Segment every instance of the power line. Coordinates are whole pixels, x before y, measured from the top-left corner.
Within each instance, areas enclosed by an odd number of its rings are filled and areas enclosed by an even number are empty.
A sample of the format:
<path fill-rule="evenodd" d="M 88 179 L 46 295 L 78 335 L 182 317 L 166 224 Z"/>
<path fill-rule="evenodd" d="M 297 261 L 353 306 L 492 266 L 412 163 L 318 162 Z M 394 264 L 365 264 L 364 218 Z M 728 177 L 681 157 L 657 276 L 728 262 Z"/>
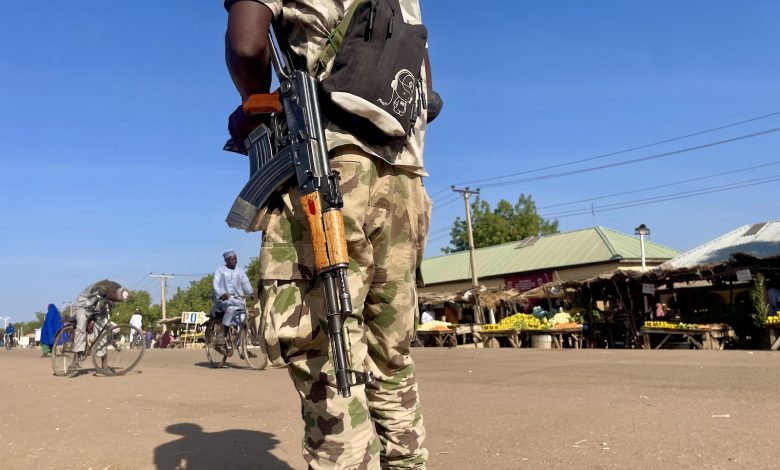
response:
<path fill-rule="evenodd" d="M 646 188 L 615 193 L 579 200 L 553 204 L 538 207 L 538 209 L 546 209 L 564 206 L 610 198 L 630 194 L 655 190 L 661 188 L 675 186 L 681 184 L 713 178 L 743 172 L 780 164 L 780 160 L 769 163 L 748 167 L 697 177 L 654 186 Z"/>
<path fill-rule="evenodd" d="M 436 192 L 431 194 L 429 194 L 429 196 L 432 200 L 436 198 L 435 197 L 446 192 L 450 191 L 450 187 L 448 186 L 447 186 Z"/>
<path fill-rule="evenodd" d="M 139 284 L 143 281 L 148 278 L 149 274 L 145 275 L 139 280 L 130 287 L 130 290 L 132 290 Z"/>
<path fill-rule="evenodd" d="M 573 165 L 580 163 L 596 160 L 647 148 L 714 132 L 779 115 L 780 111 L 771 113 L 728 124 L 684 135 L 633 147 L 592 157 L 585 158 L 564 163 L 531 169 L 509 174 L 465 182 L 459 183 L 456 185 L 474 184 L 506 178 L 520 175 L 533 173 Z M 449 188 L 445 188 L 435 194 L 441 194 Z"/>
<path fill-rule="evenodd" d="M 780 127 L 777 127 L 757 132 L 695 146 L 628 160 L 586 168 L 538 176 L 482 185 L 482 188 L 489 188 L 536 181 L 547 180 L 567 176 L 627 165 L 685 153 L 752 138 L 780 131 Z"/>
<path fill-rule="evenodd" d="M 448 234 L 444 234 L 436 237 L 428 238 L 428 242 L 430 242 L 440 240 L 445 238 L 450 235 Z"/>
<path fill-rule="evenodd" d="M 432 212 L 447 206 L 460 199 L 460 197 L 456 195 L 453 195 L 456 197 L 446 199 L 434 205 L 432 209 Z"/>
<path fill-rule="evenodd" d="M 144 290 L 151 284 L 155 282 L 155 279 L 153 278 L 148 278 L 145 283 L 144 283 L 136 289 L 134 290 Z"/>
<path fill-rule="evenodd" d="M 542 215 L 543 218 L 561 218 L 579 215 L 594 214 L 597 212 L 606 212 L 633 207 L 681 199 L 748 187 L 780 181 L 780 175 L 773 175 L 768 177 L 760 178 L 734 183 L 669 194 L 665 195 L 611 204 L 603 206 L 587 208 L 562 212 L 558 214 Z"/>

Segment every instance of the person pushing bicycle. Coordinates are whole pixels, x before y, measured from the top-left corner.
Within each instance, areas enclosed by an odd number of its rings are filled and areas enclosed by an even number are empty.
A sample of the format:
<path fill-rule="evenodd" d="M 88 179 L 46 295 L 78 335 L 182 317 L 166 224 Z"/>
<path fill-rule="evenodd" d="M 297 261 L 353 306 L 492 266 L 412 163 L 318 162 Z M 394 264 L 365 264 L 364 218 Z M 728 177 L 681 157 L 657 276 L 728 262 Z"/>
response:
<path fill-rule="evenodd" d="M 73 305 L 72 314 L 76 319 L 76 327 L 73 351 L 78 353 L 77 359 L 69 368 L 73 370 L 79 370 L 86 348 L 88 319 L 92 318 L 97 322 L 103 323 L 107 321 L 107 316 L 113 301 L 126 301 L 129 295 L 129 290 L 123 287 L 117 282 L 106 279 L 91 284 L 82 291 Z M 102 358 L 103 367 L 106 367 L 105 351 L 96 354 Z"/>

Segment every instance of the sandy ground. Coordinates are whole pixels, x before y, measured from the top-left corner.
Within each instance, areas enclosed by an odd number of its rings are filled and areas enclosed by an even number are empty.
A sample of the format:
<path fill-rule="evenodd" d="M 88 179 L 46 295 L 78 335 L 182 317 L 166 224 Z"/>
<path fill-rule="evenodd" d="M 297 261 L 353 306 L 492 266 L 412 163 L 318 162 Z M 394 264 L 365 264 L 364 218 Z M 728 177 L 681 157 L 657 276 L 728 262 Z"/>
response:
<path fill-rule="evenodd" d="M 430 451 L 429 469 L 695 469 L 774 469 L 780 467 L 780 353 L 736 351 L 682 351 L 454 349 L 415 349 Z M 88 373 L 75 378 L 53 377 L 49 361 L 34 350 L 0 351 L 0 391 L 3 411 L 0 426 L 0 468 L 9 469 L 300 469 L 305 468 L 300 452 L 302 433 L 299 405 L 285 370 L 252 371 L 239 367 L 207 369 L 204 352 L 193 350 L 148 350 L 136 373 L 123 377 L 103 378 Z"/>

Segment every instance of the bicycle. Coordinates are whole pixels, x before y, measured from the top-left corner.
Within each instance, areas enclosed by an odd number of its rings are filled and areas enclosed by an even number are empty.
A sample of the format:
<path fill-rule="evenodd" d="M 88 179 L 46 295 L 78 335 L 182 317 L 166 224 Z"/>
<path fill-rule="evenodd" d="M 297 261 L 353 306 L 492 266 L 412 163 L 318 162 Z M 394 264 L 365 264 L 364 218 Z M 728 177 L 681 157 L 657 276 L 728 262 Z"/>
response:
<path fill-rule="evenodd" d="M 90 354 L 96 372 L 105 376 L 118 376 L 126 374 L 135 368 L 143 356 L 144 352 L 143 341 L 137 348 L 128 341 L 132 333 L 141 338 L 141 330 L 129 324 L 118 324 L 108 321 L 109 314 L 91 314 L 88 319 L 86 335 L 86 345 L 83 358 Z M 76 317 L 66 320 L 64 325 L 57 331 L 51 353 L 52 357 L 52 365 L 55 376 L 64 376 L 72 374 L 79 369 L 73 364 L 80 364 L 78 353 L 74 351 L 74 343 L 76 331 Z M 99 328 L 96 333 L 93 328 Z"/>
<path fill-rule="evenodd" d="M 223 312 L 218 312 L 205 323 L 205 332 L 204 336 L 206 353 L 211 367 L 216 368 L 223 367 L 236 350 L 249 367 L 256 370 L 263 370 L 267 365 L 266 346 L 263 334 L 263 322 L 258 309 L 253 309 L 246 313 L 239 311 L 233 317 L 236 322 L 228 327 L 226 336 L 223 332 L 222 320 Z"/>

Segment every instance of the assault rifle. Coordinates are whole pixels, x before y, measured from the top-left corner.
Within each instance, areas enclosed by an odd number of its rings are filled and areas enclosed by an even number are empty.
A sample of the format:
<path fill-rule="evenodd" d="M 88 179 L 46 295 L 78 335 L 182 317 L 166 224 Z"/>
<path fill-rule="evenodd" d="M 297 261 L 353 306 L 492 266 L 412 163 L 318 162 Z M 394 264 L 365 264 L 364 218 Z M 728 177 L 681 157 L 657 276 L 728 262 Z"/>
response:
<path fill-rule="evenodd" d="M 320 113 L 316 80 L 305 71 L 292 69 L 289 57 L 283 63 L 271 34 L 268 35 L 272 63 L 280 83 L 280 89 L 273 93 L 250 96 L 243 104 L 244 112 L 249 115 L 271 114 L 270 127 L 263 124 L 251 133 L 245 142 L 250 162 L 250 179 L 237 198 L 226 220 L 229 226 L 250 230 L 261 215 L 271 195 L 282 190 L 293 177 L 297 178 L 300 205 L 306 214 L 314 253 L 315 268 L 324 288 L 327 313 L 328 334 L 338 393 L 343 397 L 351 396 L 350 387 L 373 382 L 372 373 L 349 369 L 344 332 L 344 320 L 354 312 L 347 281 L 349 261 L 342 211 L 343 199 L 339 189 L 339 174 L 331 169 Z"/>

